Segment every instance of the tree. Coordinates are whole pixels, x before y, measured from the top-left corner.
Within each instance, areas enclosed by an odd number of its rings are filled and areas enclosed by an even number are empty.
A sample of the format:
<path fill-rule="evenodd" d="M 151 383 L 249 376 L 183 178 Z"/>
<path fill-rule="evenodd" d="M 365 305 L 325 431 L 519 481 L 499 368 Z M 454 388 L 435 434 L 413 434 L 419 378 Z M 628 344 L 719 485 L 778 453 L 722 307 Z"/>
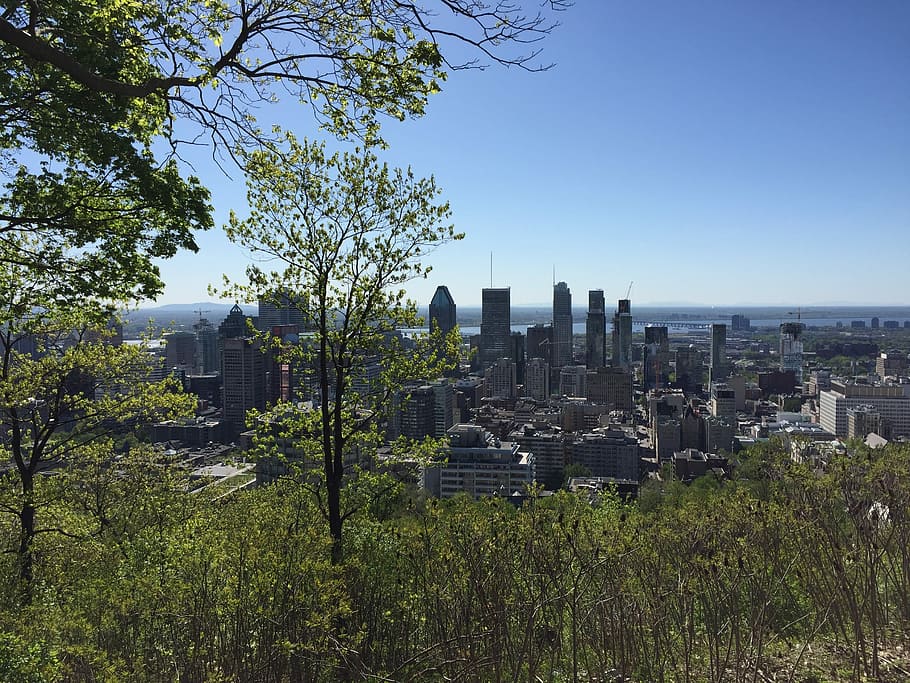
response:
<path fill-rule="evenodd" d="M 208 194 L 197 178 L 183 176 L 177 162 L 183 146 L 201 144 L 205 136 L 224 154 L 267 138 L 253 116 L 259 107 L 285 94 L 297 99 L 336 134 L 376 137 L 380 116 L 401 118 L 423 114 L 428 96 L 439 90 L 448 70 L 481 65 L 477 58 L 528 69 L 546 68 L 536 63 L 537 50 L 519 51 L 548 33 L 554 24 L 540 13 L 525 14 L 517 3 L 474 0 L 436 0 L 428 6 L 397 0 L 193 0 L 162 3 L 145 0 L 52 0 L 36 2 L 10 0 L 0 11 L 0 173 L 6 182 L 0 201 L 0 262 L 24 265 L 47 276 L 49 284 L 74 301 L 89 294 L 111 298 L 154 297 L 162 287 L 153 259 L 196 247 L 193 232 L 212 226 Z M 443 49 L 465 56 L 462 61 L 443 55 Z M 549 0 L 550 9 L 560 9 L 564 0 Z"/>
<path fill-rule="evenodd" d="M 115 432 L 135 429 L 148 422 L 185 413 L 190 406 L 189 396 L 177 393 L 171 382 L 146 383 L 150 367 L 142 348 L 130 345 L 115 346 L 105 342 L 104 332 L 87 327 L 74 331 L 75 316 L 56 321 L 38 312 L 27 320 L 7 323 L 0 333 L 0 455 L 13 466 L 0 480 L 0 511 L 15 516 L 19 536 L 12 552 L 16 553 L 23 602 L 29 602 L 35 576 L 33 546 L 39 533 L 67 533 L 53 516 L 41 522 L 38 514 L 54 500 L 46 476 L 57 470 L 79 467 L 83 457 L 98 458 L 98 447 L 106 448 L 107 459 L 112 461 L 109 439 Z"/>
<path fill-rule="evenodd" d="M 370 150 L 327 156 L 323 145 L 298 140 L 287 134 L 285 147 L 243 153 L 251 212 L 245 219 L 233 213 L 226 231 L 230 239 L 249 250 L 255 260 L 247 269 L 249 284 L 233 290 L 252 299 L 268 292 L 281 292 L 300 310 L 311 333 L 308 344 L 296 347 L 297 354 L 307 354 L 314 368 L 318 410 L 301 416 L 301 447 L 316 452 L 321 459 L 325 490 L 324 508 L 333 542 L 333 558 L 339 562 L 342 556 L 342 524 L 351 511 L 342 509 L 341 495 L 349 450 L 356 441 L 364 448 L 386 401 L 405 378 L 421 377 L 430 371 L 420 354 L 405 354 L 397 329 L 419 325 L 415 306 L 407 300 L 402 285 L 411 279 L 425 277 L 431 269 L 420 261 L 431 250 L 445 242 L 462 238 L 447 221 L 450 215 L 448 203 L 434 203 L 439 193 L 432 179 L 416 179 L 410 171 L 390 170 Z M 354 392 L 352 382 L 365 374 L 367 363 L 379 357 L 380 378 L 368 391 Z"/>

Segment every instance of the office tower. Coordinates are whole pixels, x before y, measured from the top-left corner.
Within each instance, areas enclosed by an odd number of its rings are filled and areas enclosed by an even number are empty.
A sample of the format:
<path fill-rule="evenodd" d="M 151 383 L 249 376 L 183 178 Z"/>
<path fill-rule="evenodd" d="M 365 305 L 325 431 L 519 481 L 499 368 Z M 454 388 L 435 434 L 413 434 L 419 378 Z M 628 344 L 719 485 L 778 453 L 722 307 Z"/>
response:
<path fill-rule="evenodd" d="M 586 397 L 590 403 L 609 406 L 609 410 L 618 410 L 631 413 L 633 406 L 633 385 L 631 372 L 617 367 L 600 367 L 586 370 Z"/>
<path fill-rule="evenodd" d="M 528 359 L 535 358 L 546 360 L 548 364 L 550 363 L 553 340 L 553 329 L 552 325 L 536 324 L 527 328 L 526 349 L 526 354 Z"/>
<path fill-rule="evenodd" d="M 547 400 L 550 395 L 550 367 L 548 362 L 542 358 L 537 357 L 535 358 L 529 358 L 526 364 L 525 375 L 524 394 L 536 400 L 541 401 Z"/>
<path fill-rule="evenodd" d="M 448 334 L 457 325 L 457 309 L 454 299 L 446 286 L 440 285 L 436 290 L 429 305 L 429 315 L 431 330 L 434 326 L 440 330 L 443 335 Z"/>
<path fill-rule="evenodd" d="M 629 299 L 622 299 L 618 301 L 618 306 L 613 318 L 613 330 L 612 334 L 613 350 L 613 366 L 631 370 L 632 364 L 632 323 L 631 304 Z"/>
<path fill-rule="evenodd" d="M 437 288 L 429 305 L 429 310 L 430 328 L 437 327 L 443 335 L 448 334 L 456 325 L 456 305 L 452 296 L 446 286 L 440 285 Z"/>
<path fill-rule="evenodd" d="M 751 322 L 749 318 L 740 314 L 733 314 L 731 321 L 731 327 L 732 331 L 749 331 L 751 328 Z"/>
<path fill-rule="evenodd" d="M 603 290 L 589 290 L 589 302 L 586 323 L 586 352 L 585 357 L 586 365 L 589 369 L 606 366 L 606 350 L 605 327 L 606 322 L 605 311 L 605 302 Z"/>
<path fill-rule="evenodd" d="M 239 305 L 235 304 L 217 330 L 220 338 L 224 339 L 250 336 L 251 332 L 247 322 L 249 319 L 243 312 Z"/>
<path fill-rule="evenodd" d="M 686 347 L 681 347 L 676 350 L 676 385 L 688 394 L 697 391 L 703 380 L 703 366 L 702 353 L 693 344 Z"/>
<path fill-rule="evenodd" d="M 506 357 L 510 357 L 510 338 L 511 334 L 510 317 L 510 288 L 483 288 L 482 293 L 482 312 L 480 342 L 478 350 L 479 369 L 485 369 L 497 360 Z"/>
<path fill-rule="evenodd" d="M 168 370 L 175 368 L 179 368 L 186 371 L 191 372 L 195 370 L 196 336 L 192 332 L 177 331 L 165 335 L 166 345 L 166 366 Z"/>
<path fill-rule="evenodd" d="M 795 375 L 798 388 L 802 385 L 802 364 L 803 344 L 801 338 L 804 327 L 801 322 L 789 322 L 780 324 L 780 348 L 781 370 L 792 370 Z"/>
<path fill-rule="evenodd" d="M 264 410 L 266 401 L 265 357 L 261 350 L 259 339 L 236 337 L 222 340 L 222 369 L 224 418 L 230 423 L 236 434 L 244 429 L 246 413 L 251 409 Z"/>
<path fill-rule="evenodd" d="M 649 326 L 645 327 L 644 364 L 643 362 L 644 387 L 646 391 L 667 384 L 669 372 L 669 347 L 668 328 L 664 326 Z"/>
<path fill-rule="evenodd" d="M 202 374 L 220 373 L 220 360 L 218 354 L 218 330 L 206 319 L 201 317 L 198 322 L 193 325 L 195 336 L 197 371 Z"/>
<path fill-rule="evenodd" d="M 569 364 L 573 361 L 572 342 L 573 323 L 571 305 L 571 292 L 566 282 L 560 282 L 554 285 L 553 300 L 553 324 L 554 336 L 552 356 L 552 366 L 561 367 Z"/>
<path fill-rule="evenodd" d="M 585 397 L 587 392 L 586 387 L 586 380 L 587 370 L 585 366 L 576 366 L 564 366 L 560 369 L 559 376 L 559 394 L 563 396 L 576 397 Z"/>
<path fill-rule="evenodd" d="M 257 320 L 257 330 L 266 331 L 278 326 L 296 325 L 300 331 L 306 329 L 306 319 L 301 309 L 299 297 L 292 296 L 284 291 L 267 293 L 260 297 L 258 306 L 259 312 Z"/>
<path fill-rule="evenodd" d="M 734 389 L 725 384 L 712 384 L 710 404 L 711 415 L 716 417 L 729 419 L 732 422 L 736 417 L 736 397 Z"/>
<path fill-rule="evenodd" d="M 601 431 L 583 434 L 576 438 L 569 440 L 567 444 L 567 457 L 573 464 L 580 465 L 588 469 L 592 476 L 639 481 L 639 466 L 640 460 L 638 440 L 619 429 L 607 429 Z"/>
<path fill-rule="evenodd" d="M 485 369 L 484 376 L 486 391 L 486 396 L 492 398 L 513 398 L 517 395 L 516 366 L 509 357 L 504 357 L 492 362 L 494 363 Z"/>
<path fill-rule="evenodd" d="M 709 383 L 722 382 L 729 376 L 729 370 L 726 353 L 726 334 L 727 328 L 725 324 L 712 324 L 710 329 L 711 331 L 711 350 L 709 372 Z"/>
<path fill-rule="evenodd" d="M 849 420 L 848 411 L 863 407 L 877 412 L 882 422 L 890 428 L 893 437 L 910 437 L 910 395 L 905 394 L 904 385 L 894 384 L 870 385 L 831 379 L 831 389 L 821 391 L 819 397 L 819 423 L 823 429 L 839 437 L 849 437 Z"/>

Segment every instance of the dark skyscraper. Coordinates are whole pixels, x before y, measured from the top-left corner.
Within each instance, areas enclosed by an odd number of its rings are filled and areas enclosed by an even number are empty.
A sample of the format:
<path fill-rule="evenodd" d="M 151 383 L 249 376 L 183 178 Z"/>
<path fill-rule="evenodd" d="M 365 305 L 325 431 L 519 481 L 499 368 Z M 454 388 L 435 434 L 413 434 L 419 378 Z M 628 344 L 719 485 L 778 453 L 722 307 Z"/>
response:
<path fill-rule="evenodd" d="M 632 323 L 631 304 L 629 299 L 618 300 L 618 306 L 613 319 L 612 344 L 613 366 L 628 369 L 632 368 Z"/>
<path fill-rule="evenodd" d="M 571 292 L 566 282 L 560 282 L 554 285 L 553 300 L 553 324 L 554 336 L 552 356 L 552 364 L 555 368 L 571 364 L 573 357 L 572 351 L 573 323 L 571 305 Z"/>
<path fill-rule="evenodd" d="M 484 369 L 500 358 L 510 357 L 511 349 L 510 300 L 510 288 L 483 288 L 482 293 L 482 314 L 479 353 L 479 367 Z"/>
<path fill-rule="evenodd" d="M 603 290 L 589 290 L 589 302 L 586 323 L 586 351 L 585 360 L 588 368 L 604 367 L 606 363 L 605 314 L 605 303 Z"/>
<path fill-rule="evenodd" d="M 551 348 L 553 341 L 553 329 L 551 325 L 535 324 L 527 328 L 526 353 L 528 359 L 533 358 L 540 358 L 545 360 L 549 365 L 551 357 Z"/>
<path fill-rule="evenodd" d="M 300 307 L 296 302 L 300 299 L 295 299 L 285 292 L 276 292 L 260 297 L 258 307 L 259 311 L 257 326 L 259 330 L 268 331 L 277 326 L 296 325 L 300 331 L 306 329 L 306 321 Z"/>
<path fill-rule="evenodd" d="M 650 326 L 645 327 L 645 338 L 643 372 L 644 376 L 644 389 L 648 390 L 665 386 L 668 380 L 669 368 L 669 347 L 668 328 L 664 326 Z"/>
<path fill-rule="evenodd" d="M 709 373 L 709 379 L 710 383 L 723 382 L 729 375 L 726 352 L 726 338 L 727 326 L 724 324 L 711 324 L 711 351 Z"/>
<path fill-rule="evenodd" d="M 437 287 L 436 291 L 429 305 L 429 315 L 431 330 L 434 324 L 444 335 L 449 333 L 456 325 L 456 305 L 447 287 L 442 285 Z"/>

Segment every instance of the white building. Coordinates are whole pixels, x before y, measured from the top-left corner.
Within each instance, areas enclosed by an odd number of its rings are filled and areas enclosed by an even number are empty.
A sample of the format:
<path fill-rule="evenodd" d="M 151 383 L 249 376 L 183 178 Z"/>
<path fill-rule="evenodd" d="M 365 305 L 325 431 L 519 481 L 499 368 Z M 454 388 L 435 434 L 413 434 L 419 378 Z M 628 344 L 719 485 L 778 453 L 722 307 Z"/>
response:
<path fill-rule="evenodd" d="M 870 406 L 878 412 L 882 421 L 890 426 L 892 436 L 910 436 L 910 397 L 906 393 L 910 385 L 871 385 L 848 383 L 841 381 L 832 380 L 831 389 L 820 392 L 819 405 L 819 424 L 827 431 L 841 438 L 846 438 L 849 434 L 848 411 L 864 406 Z"/>

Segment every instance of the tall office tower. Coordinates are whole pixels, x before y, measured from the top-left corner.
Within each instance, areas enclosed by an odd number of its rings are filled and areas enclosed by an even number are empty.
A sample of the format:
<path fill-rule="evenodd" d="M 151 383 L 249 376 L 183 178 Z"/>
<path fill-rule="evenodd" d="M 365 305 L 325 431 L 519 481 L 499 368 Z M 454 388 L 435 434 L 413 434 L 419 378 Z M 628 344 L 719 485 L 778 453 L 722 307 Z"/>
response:
<path fill-rule="evenodd" d="M 300 331 L 307 328 L 305 317 L 297 303 L 300 299 L 292 296 L 285 291 L 264 294 L 259 300 L 259 313 L 257 321 L 257 329 L 267 331 L 277 326 L 296 325 Z"/>
<path fill-rule="evenodd" d="M 499 359 L 510 356 L 510 338 L 511 334 L 510 319 L 510 288 L 483 288 L 482 293 L 482 312 L 480 342 L 478 353 L 479 369 L 485 369 Z"/>
<path fill-rule="evenodd" d="M 553 329 L 552 325 L 536 324 L 527 328 L 526 336 L 526 354 L 528 359 L 535 358 L 545 359 L 549 365 L 551 357 L 551 349 L 553 342 Z"/>
<path fill-rule="evenodd" d="M 797 387 L 801 389 L 803 372 L 802 367 L 803 344 L 801 337 L 804 327 L 801 322 L 789 322 L 780 324 L 780 348 L 781 370 L 794 370 Z"/>
<path fill-rule="evenodd" d="M 440 285 L 437 288 L 429 305 L 429 316 L 431 329 L 436 326 L 444 336 L 447 334 L 456 326 L 456 305 L 452 296 L 446 286 Z"/>
<path fill-rule="evenodd" d="M 733 314 L 731 321 L 731 325 L 732 331 L 749 331 L 751 328 L 751 322 L 749 318 L 740 314 Z"/>
<path fill-rule="evenodd" d="M 726 347 L 726 334 L 727 328 L 726 324 L 711 324 L 711 351 L 709 371 L 709 383 L 722 382 L 729 376 L 729 367 L 727 362 Z"/>
<path fill-rule="evenodd" d="M 643 370 L 644 374 L 644 387 L 646 391 L 651 389 L 658 388 L 667 384 L 669 375 L 669 347 L 668 328 L 664 326 L 649 326 L 645 327 L 645 338 Z"/>
<path fill-rule="evenodd" d="M 206 319 L 201 317 L 198 322 L 193 325 L 195 335 L 197 370 L 200 374 L 220 373 L 220 361 L 218 355 L 218 330 Z"/>
<path fill-rule="evenodd" d="M 218 329 L 218 334 L 222 339 L 243 337 L 250 336 L 250 330 L 247 323 L 248 319 L 244 314 L 239 305 L 235 304 L 231 309 L 228 315 L 221 324 Z"/>
<path fill-rule="evenodd" d="M 545 359 L 537 357 L 528 359 L 525 370 L 525 375 L 524 394 L 536 400 L 541 401 L 547 400 L 550 395 L 550 368 L 549 364 Z"/>
<path fill-rule="evenodd" d="M 223 339 L 222 356 L 223 405 L 224 419 L 229 422 L 236 434 L 244 430 L 246 412 L 252 409 L 264 410 L 266 401 L 265 355 L 261 351 L 259 339 L 237 337 Z"/>
<path fill-rule="evenodd" d="M 586 323 L 586 352 L 585 359 L 587 368 L 605 367 L 606 363 L 606 349 L 605 326 L 606 322 L 605 311 L 605 302 L 603 290 L 589 290 L 589 302 Z"/>
<path fill-rule="evenodd" d="M 573 323 L 571 305 L 571 292 L 566 282 L 560 282 L 554 285 L 553 300 L 553 323 L 554 335 L 552 364 L 555 368 L 571 364 L 573 359 L 572 342 Z"/>
<path fill-rule="evenodd" d="M 703 366 L 702 353 L 693 344 L 686 347 L 681 347 L 676 349 L 676 385 L 687 393 L 695 392 L 702 383 L 703 379 Z"/>
<path fill-rule="evenodd" d="M 168 370 L 175 368 L 179 368 L 188 372 L 193 372 L 195 368 L 196 339 L 194 333 L 182 331 L 177 331 L 165 335 L 166 343 L 166 366 Z"/>
<path fill-rule="evenodd" d="M 490 366 L 486 368 L 484 373 L 486 396 L 493 398 L 513 398 L 517 395 L 516 367 L 515 363 L 509 357 L 503 357 L 493 362 Z"/>
<path fill-rule="evenodd" d="M 618 301 L 618 306 L 613 318 L 613 330 L 612 334 L 613 350 L 612 366 L 631 369 L 632 365 L 632 317 L 630 300 L 622 299 Z"/>

